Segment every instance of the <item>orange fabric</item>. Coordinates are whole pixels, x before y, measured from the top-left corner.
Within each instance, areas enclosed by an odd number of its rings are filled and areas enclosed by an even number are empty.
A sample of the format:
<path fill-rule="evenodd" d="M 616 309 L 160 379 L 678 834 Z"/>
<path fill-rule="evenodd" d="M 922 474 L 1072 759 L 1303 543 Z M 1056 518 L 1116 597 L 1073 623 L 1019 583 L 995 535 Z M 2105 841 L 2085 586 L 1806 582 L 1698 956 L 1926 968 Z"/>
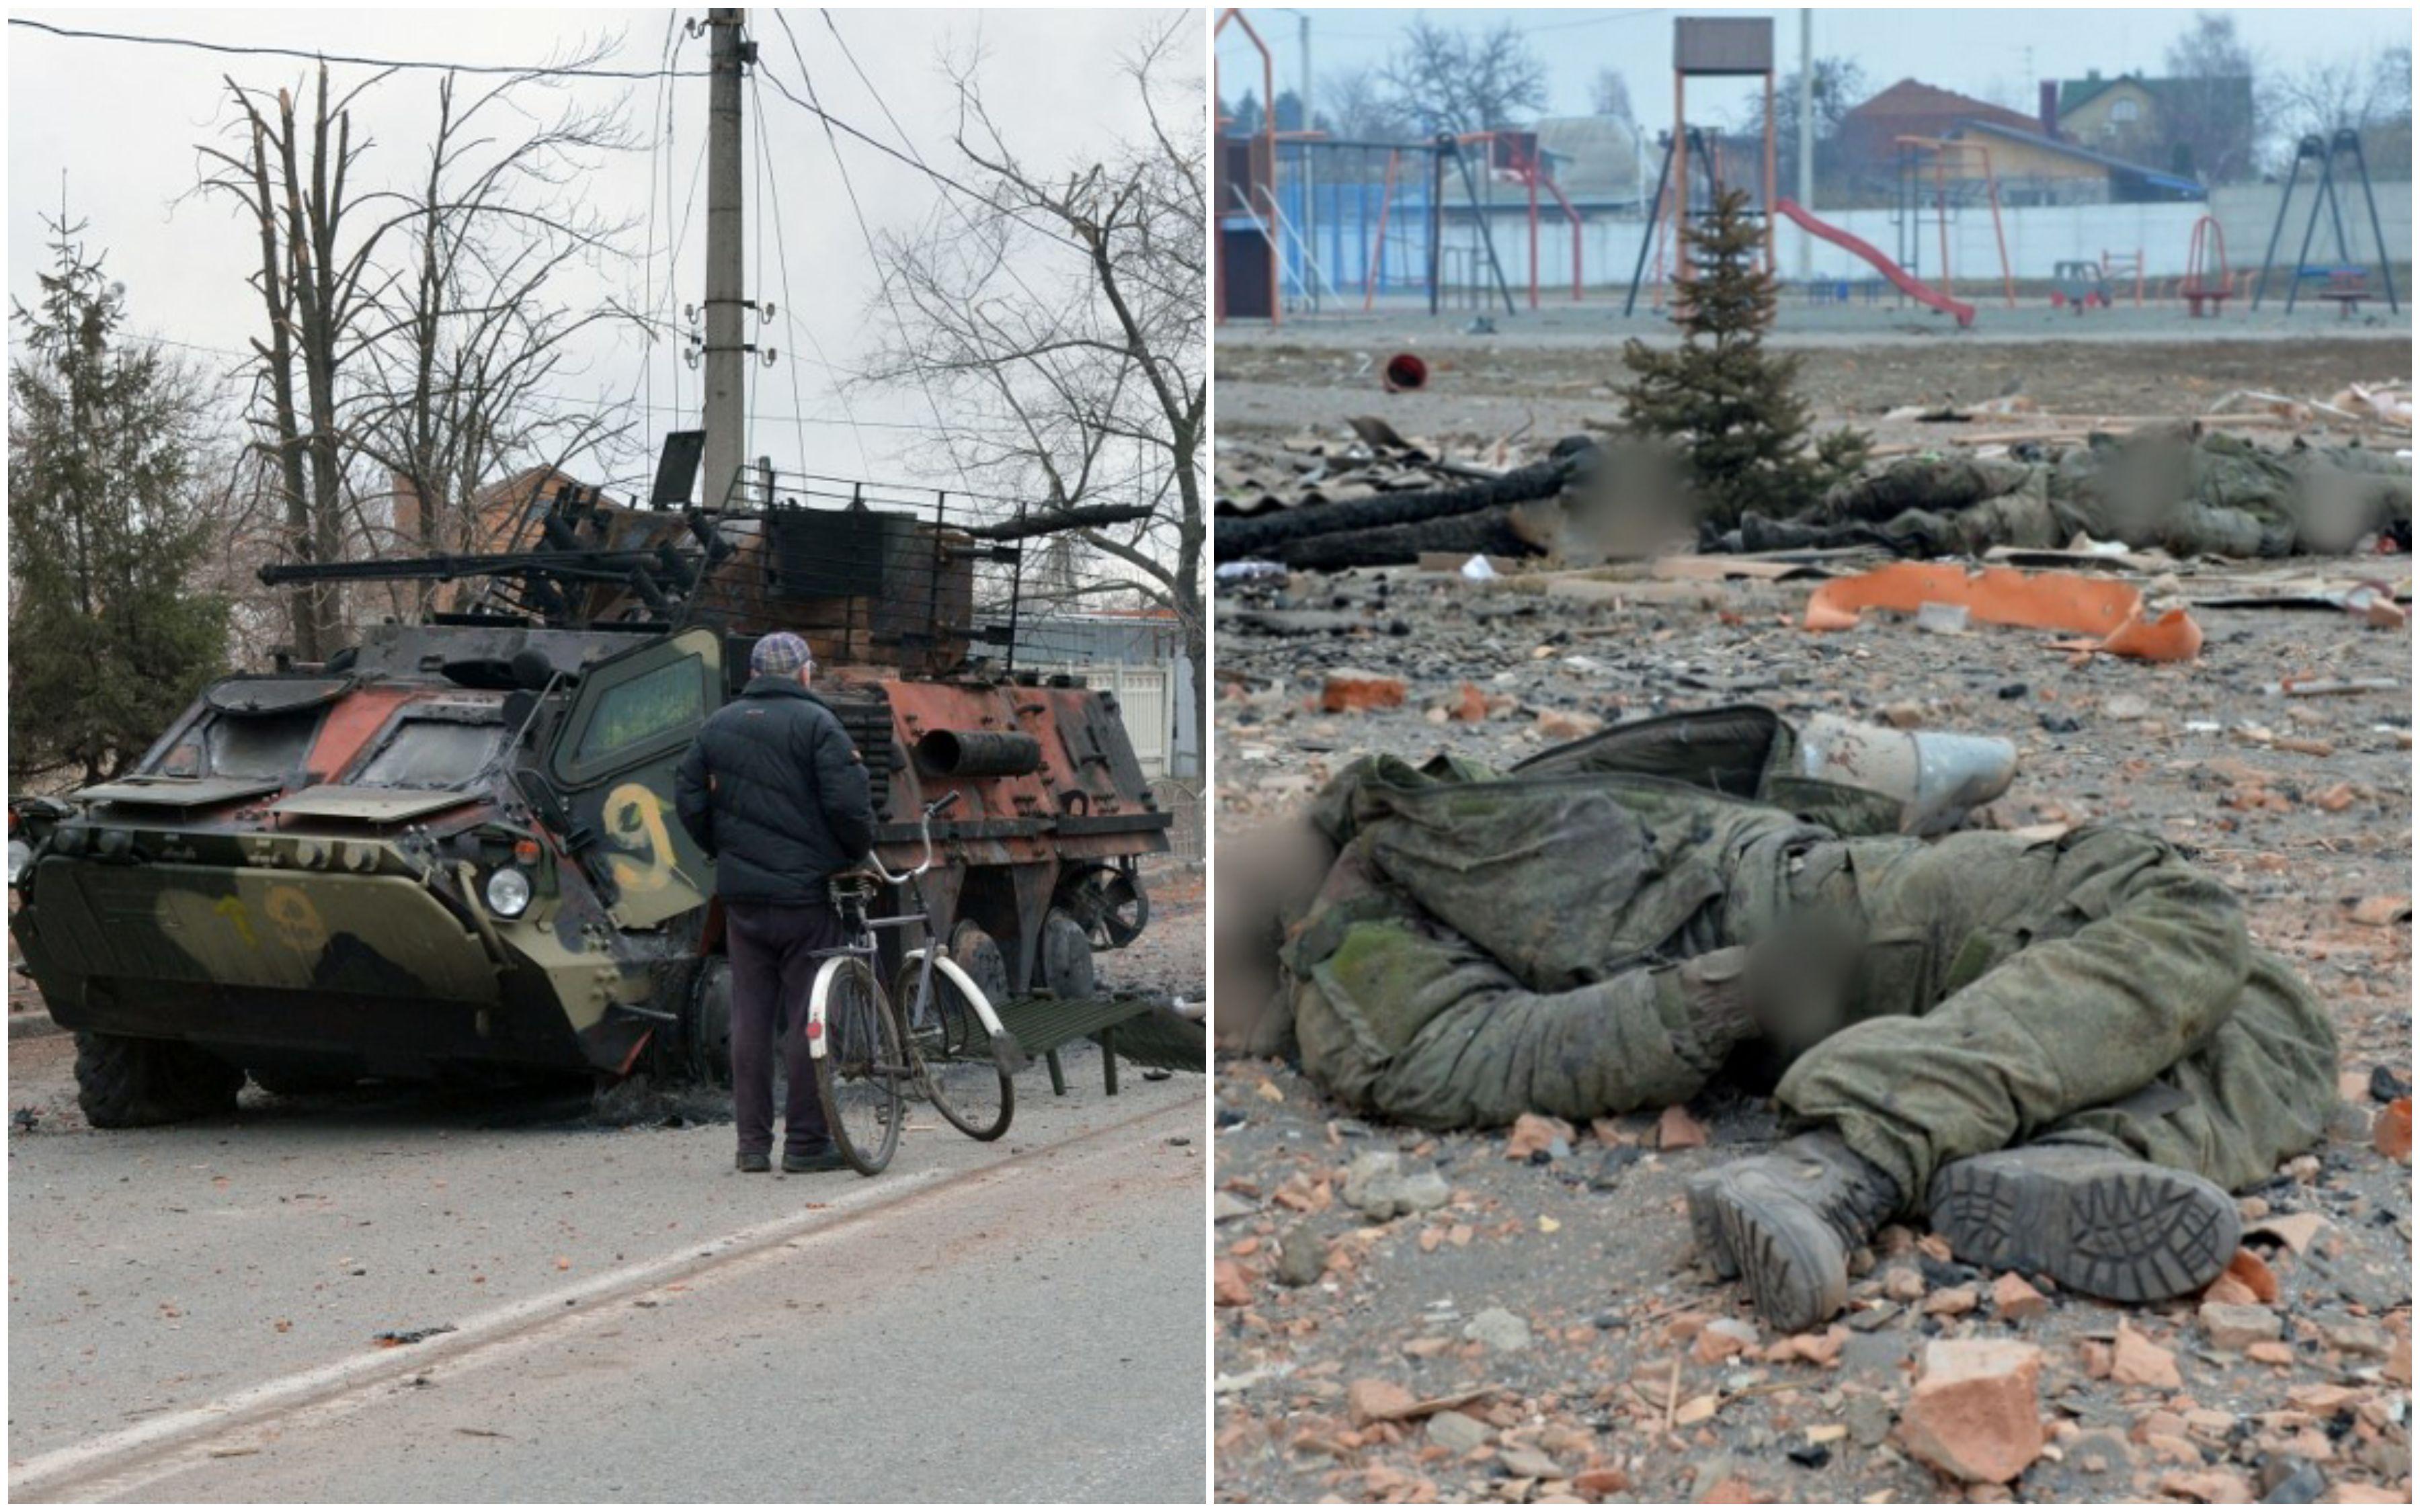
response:
<path fill-rule="evenodd" d="M 1976 621 L 2023 627 L 2080 632 L 2100 638 L 2095 650 L 2152 660 L 2190 660 L 2202 644 L 2201 629 L 2181 608 L 2147 621 L 2140 591 L 2117 580 L 2059 572 L 2030 574 L 2012 568 L 1990 567 L 1972 572 L 1957 563 L 1900 563 L 1822 584 L 1808 600 L 1804 626 L 1812 632 L 1854 627 L 1865 609 L 1885 609 L 1913 613 L 1927 602 L 1963 606 Z"/>

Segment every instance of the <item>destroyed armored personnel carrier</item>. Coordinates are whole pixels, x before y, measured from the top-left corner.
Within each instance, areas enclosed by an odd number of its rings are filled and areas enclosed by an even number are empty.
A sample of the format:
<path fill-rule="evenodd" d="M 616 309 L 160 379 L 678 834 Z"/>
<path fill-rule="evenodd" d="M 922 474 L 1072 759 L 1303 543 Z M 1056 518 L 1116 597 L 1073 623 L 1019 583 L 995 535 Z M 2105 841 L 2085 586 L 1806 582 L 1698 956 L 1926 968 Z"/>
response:
<path fill-rule="evenodd" d="M 879 856 L 896 871 L 921 856 L 914 816 L 942 792 L 959 792 L 923 891 L 955 956 L 997 1001 L 1034 993 L 1091 997 L 1094 952 L 1130 944 L 1148 919 L 1138 858 L 1166 849 L 1170 814 L 1156 808 L 1111 695 L 1016 667 L 1025 545 L 1069 519 L 1041 521 L 754 471 L 718 507 L 623 507 L 567 486 L 520 505 L 510 550 L 473 556 L 270 567 L 271 583 L 378 579 L 442 583 L 457 598 L 415 624 L 379 624 L 324 663 L 242 673 L 214 683 L 121 780 L 10 806 L 11 928 L 50 1013 L 78 1035 L 82 1105 L 101 1127 L 157 1122 L 230 1108 L 247 1075 L 277 1092 L 381 1078 L 670 1075 L 728 1079 L 728 977 L 709 864 L 674 816 L 673 774 L 699 725 L 744 683 L 752 640 L 778 628 L 806 635 L 821 663 L 814 688 L 854 736 L 873 777 Z M 655 492 L 687 500 L 677 436 Z"/>

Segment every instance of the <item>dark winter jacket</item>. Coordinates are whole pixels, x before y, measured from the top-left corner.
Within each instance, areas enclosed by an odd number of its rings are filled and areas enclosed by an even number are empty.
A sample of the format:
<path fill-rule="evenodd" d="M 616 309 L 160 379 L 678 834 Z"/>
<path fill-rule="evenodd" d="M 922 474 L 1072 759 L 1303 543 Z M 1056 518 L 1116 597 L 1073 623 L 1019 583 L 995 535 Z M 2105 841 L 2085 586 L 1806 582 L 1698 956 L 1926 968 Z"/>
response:
<path fill-rule="evenodd" d="M 717 893 L 728 902 L 825 903 L 825 878 L 861 859 L 870 848 L 874 828 L 868 774 L 837 716 L 795 679 L 760 675 L 750 682 L 739 697 L 709 717 L 680 764 L 675 808 L 682 825 L 717 864 Z"/>

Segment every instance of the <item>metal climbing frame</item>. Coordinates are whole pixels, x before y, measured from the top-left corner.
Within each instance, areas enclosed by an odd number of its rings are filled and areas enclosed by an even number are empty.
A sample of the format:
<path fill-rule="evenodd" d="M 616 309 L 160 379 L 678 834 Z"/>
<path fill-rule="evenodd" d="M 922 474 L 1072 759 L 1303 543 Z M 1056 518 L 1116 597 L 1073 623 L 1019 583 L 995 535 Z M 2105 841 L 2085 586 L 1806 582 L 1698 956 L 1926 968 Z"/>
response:
<path fill-rule="evenodd" d="M 2400 313 L 2389 255 L 2358 131 L 2347 129 L 2325 140 L 2316 134 L 2304 136 L 2298 145 L 2253 293 L 2252 309 L 2257 311 L 2265 293 L 2277 245 L 2287 224 L 2304 162 L 2315 159 L 2319 164 L 2308 221 L 2288 288 L 2286 309 L 2291 314 L 2303 278 L 2319 270 L 2312 269 L 2307 261 L 2322 205 L 2329 210 L 2340 265 L 2351 264 L 2352 253 L 2335 187 L 2337 160 L 2349 154 L 2369 214 L 2383 291 L 2392 312 Z M 2344 270 L 2340 268 L 2323 270 L 2332 275 Z"/>

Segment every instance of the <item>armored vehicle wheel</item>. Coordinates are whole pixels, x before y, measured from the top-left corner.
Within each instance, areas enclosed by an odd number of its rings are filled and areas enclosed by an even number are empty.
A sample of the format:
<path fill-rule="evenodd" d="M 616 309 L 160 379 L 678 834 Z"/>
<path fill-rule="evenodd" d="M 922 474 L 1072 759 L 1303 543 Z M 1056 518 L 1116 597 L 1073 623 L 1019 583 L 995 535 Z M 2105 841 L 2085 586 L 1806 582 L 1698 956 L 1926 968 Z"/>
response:
<path fill-rule="evenodd" d="M 180 1041 L 140 1039 L 95 1032 L 78 1032 L 75 1070 L 80 1105 L 93 1127 L 114 1129 L 163 1124 L 234 1111 L 245 1076 L 244 1070 L 197 1047 Z"/>
<path fill-rule="evenodd" d="M 950 933 L 950 955 L 996 1006 L 1010 995 L 1008 971 L 1003 950 L 988 933 L 970 920 L 960 920 Z"/>
<path fill-rule="evenodd" d="M 886 1167 L 894 1151 L 906 1115 L 900 1087 L 906 1058 L 898 1039 L 897 1025 L 871 967 L 860 957 L 830 958 L 818 973 L 817 993 L 824 1004 L 824 1054 L 814 1060 L 817 1089 L 831 1137 L 845 1161 L 863 1175 L 876 1175 Z"/>
<path fill-rule="evenodd" d="M 894 980 L 893 1001 L 923 1067 L 933 1104 L 950 1123 L 973 1139 L 990 1142 L 1005 1133 L 1014 1116 L 1014 1078 L 985 1024 L 956 983 L 937 967 L 932 976 L 930 1001 L 918 1005 L 919 963 L 904 962 Z"/>
<path fill-rule="evenodd" d="M 731 1043 L 731 968 L 728 957 L 715 956 L 706 960 L 693 977 L 684 975 L 680 980 L 688 989 L 684 1001 L 675 1011 L 682 1015 L 681 1035 L 686 1053 L 681 1070 L 703 1085 L 729 1088 L 733 1080 Z"/>
<path fill-rule="evenodd" d="M 1041 965 L 1044 983 L 1056 996 L 1064 999 L 1091 998 L 1096 993 L 1092 942 L 1084 926 L 1067 911 L 1054 908 L 1046 916 L 1041 939 Z"/>

